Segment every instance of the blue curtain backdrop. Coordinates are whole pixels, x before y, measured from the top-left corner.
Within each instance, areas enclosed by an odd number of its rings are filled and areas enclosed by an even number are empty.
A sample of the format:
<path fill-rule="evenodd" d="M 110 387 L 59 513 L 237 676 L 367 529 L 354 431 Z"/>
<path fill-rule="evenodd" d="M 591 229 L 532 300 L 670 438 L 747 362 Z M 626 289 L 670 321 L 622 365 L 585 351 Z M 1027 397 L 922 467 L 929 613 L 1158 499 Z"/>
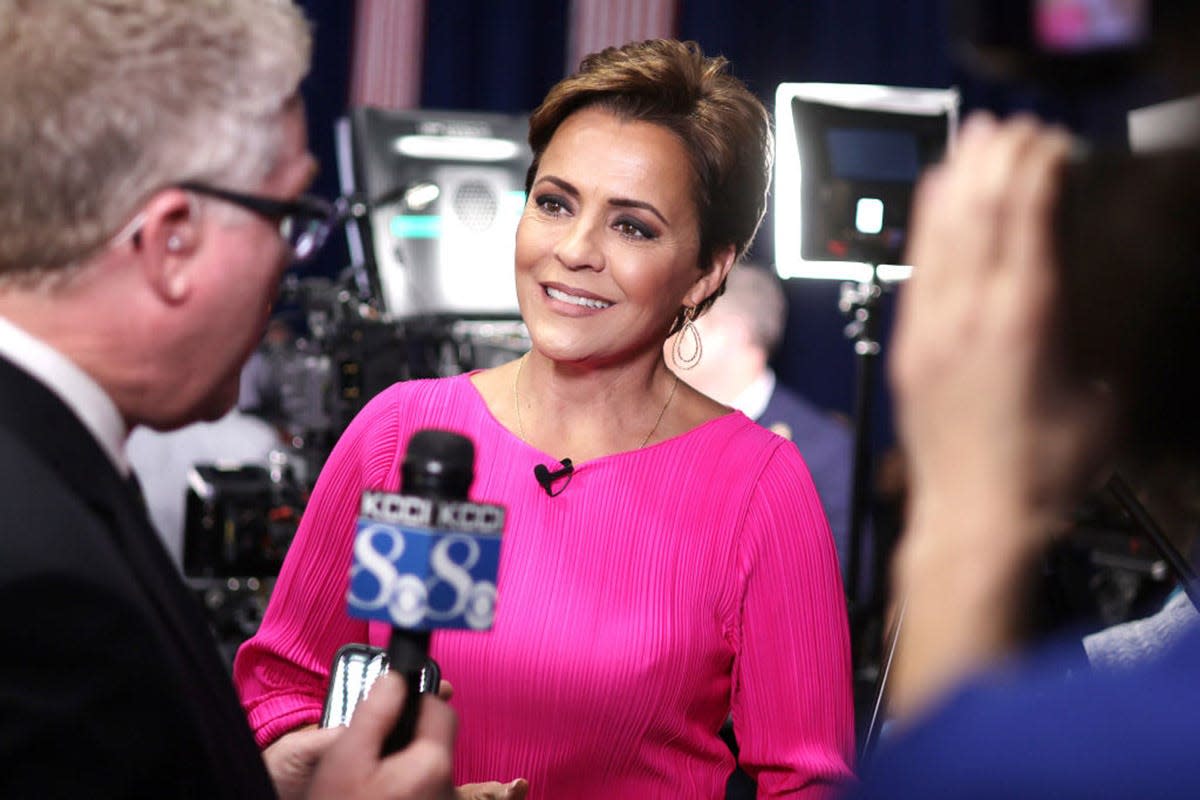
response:
<path fill-rule="evenodd" d="M 968 74 L 951 59 L 942 0 L 680 0 L 678 8 L 680 38 L 697 40 L 707 53 L 727 56 L 735 73 L 772 108 L 776 84 L 787 81 L 829 81 L 943 88 L 956 85 L 962 93 L 964 112 L 983 107 L 1001 113 L 1029 109 L 1100 142 L 1123 146 L 1125 110 L 1157 100 L 1152 89 L 1134 82 L 1071 95 L 1053 94 L 1041 88 L 987 82 Z M 563 0 L 431 0 L 427 7 L 422 90 L 423 108 L 520 112 L 530 112 L 548 88 L 565 74 L 569 3 Z M 795 280 L 787 282 L 791 310 L 787 333 L 774 365 L 781 378 L 823 407 L 849 415 L 854 411 L 855 365 L 851 344 L 841 333 L 846 320 L 837 309 L 838 287 L 834 282 Z M 324 165 L 315 190 L 334 197 L 337 190 L 331 126 L 346 109 L 354 3 L 304 1 L 316 32 L 313 73 L 304 85 L 313 148 Z M 881 370 L 873 417 L 875 451 L 879 452 L 893 443 L 890 408 Z M 344 243 L 335 241 L 323 258 L 303 273 L 334 275 L 347 264 Z M 762 262 L 772 261 L 770 212 L 751 256 Z M 894 298 L 885 295 L 881 313 L 885 359 Z"/>

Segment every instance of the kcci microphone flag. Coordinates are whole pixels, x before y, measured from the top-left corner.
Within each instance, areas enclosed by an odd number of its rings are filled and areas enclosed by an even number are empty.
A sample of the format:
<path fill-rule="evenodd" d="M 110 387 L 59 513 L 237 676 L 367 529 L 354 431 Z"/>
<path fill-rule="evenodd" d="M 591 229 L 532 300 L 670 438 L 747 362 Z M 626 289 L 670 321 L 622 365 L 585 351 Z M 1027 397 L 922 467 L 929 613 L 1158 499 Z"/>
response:
<path fill-rule="evenodd" d="M 409 630 L 460 629 L 485 630 L 492 626 L 495 611 L 497 574 L 505 510 L 502 506 L 467 501 L 381 492 L 367 492 L 362 495 L 348 595 L 349 613 L 358 618 L 378 620 Z"/>

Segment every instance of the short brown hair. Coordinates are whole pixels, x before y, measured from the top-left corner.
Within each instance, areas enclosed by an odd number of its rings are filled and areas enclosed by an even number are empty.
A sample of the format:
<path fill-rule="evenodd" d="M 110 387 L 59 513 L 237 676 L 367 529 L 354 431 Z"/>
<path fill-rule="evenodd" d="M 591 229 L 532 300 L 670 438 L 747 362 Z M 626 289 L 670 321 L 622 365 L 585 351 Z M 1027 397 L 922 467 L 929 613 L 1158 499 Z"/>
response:
<path fill-rule="evenodd" d="M 598 107 L 627 119 L 657 124 L 675 133 L 689 154 L 695 181 L 694 195 L 700 227 L 699 268 L 708 270 L 715 250 L 732 244 L 739 259 L 751 244 L 765 210 L 772 155 L 770 117 L 765 107 L 740 81 L 727 72 L 728 61 L 722 57 L 706 57 L 696 43 L 658 39 L 607 48 L 584 58 L 577 72 L 556 84 L 530 118 L 529 142 L 534 156 L 526 178 L 526 192 L 531 189 L 542 155 L 557 129 L 573 113 L 585 107 Z M 724 284 L 696 308 L 698 314 L 706 310 L 724 290 Z"/>

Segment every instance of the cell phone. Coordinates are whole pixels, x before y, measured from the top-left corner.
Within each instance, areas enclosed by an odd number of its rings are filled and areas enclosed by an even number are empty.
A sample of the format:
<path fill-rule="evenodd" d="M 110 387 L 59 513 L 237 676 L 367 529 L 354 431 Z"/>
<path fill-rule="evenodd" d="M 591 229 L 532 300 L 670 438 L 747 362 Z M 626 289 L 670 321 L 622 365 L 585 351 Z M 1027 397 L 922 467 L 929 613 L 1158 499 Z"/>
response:
<path fill-rule="evenodd" d="M 349 724 L 356 706 L 367 694 L 374 681 L 388 670 L 388 658 L 384 649 L 361 643 L 349 643 L 339 648 L 335 655 L 330 675 L 330 684 L 325 700 L 322 718 L 320 724 L 322 728 L 335 727 Z"/>
<path fill-rule="evenodd" d="M 324 705 L 320 727 L 324 728 L 349 725 L 356 707 L 367 695 L 375 680 L 388 671 L 389 661 L 386 651 L 382 648 L 360 643 L 349 643 L 339 648 L 335 655 L 330 675 L 330 682 Z M 435 661 L 428 659 L 422 672 L 420 689 L 422 693 L 436 693 L 441 681 L 440 669 Z"/>

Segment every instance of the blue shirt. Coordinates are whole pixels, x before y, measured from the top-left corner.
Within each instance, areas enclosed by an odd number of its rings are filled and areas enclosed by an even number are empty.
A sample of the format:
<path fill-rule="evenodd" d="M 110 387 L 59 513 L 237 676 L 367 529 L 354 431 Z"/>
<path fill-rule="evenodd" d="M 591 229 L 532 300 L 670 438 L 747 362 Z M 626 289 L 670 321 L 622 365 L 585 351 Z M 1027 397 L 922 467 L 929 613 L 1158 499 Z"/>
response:
<path fill-rule="evenodd" d="M 1124 672 L 1108 674 L 1071 672 L 1078 660 L 1078 648 L 1054 647 L 1043 651 L 1005 673 L 997 672 L 959 692 L 937 711 L 892 741 L 885 742 L 871 759 L 856 798 L 934 798 L 1012 799 L 1200 798 L 1200 632 L 1191 633 L 1160 658 Z"/>

